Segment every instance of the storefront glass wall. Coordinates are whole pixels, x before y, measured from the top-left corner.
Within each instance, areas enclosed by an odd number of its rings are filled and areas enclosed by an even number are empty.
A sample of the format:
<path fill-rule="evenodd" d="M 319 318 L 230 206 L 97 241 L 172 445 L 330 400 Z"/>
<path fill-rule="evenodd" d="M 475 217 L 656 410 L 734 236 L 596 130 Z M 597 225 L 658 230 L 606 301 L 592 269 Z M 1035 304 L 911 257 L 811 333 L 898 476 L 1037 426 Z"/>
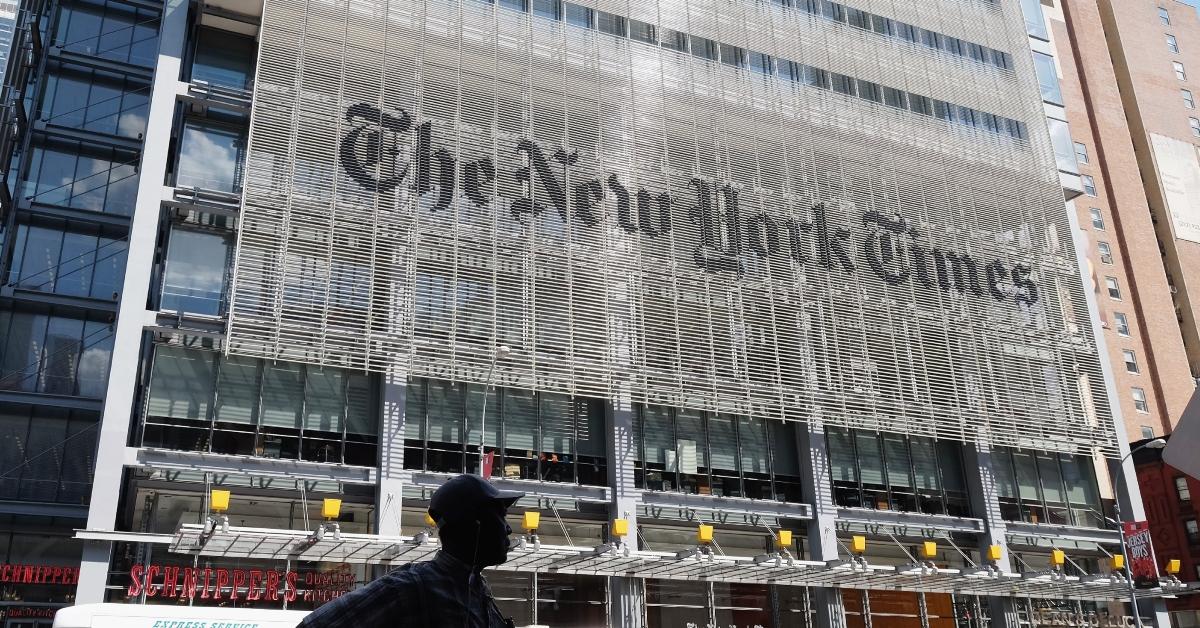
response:
<path fill-rule="evenodd" d="M 1106 527 L 1092 460 L 1081 456 L 998 447 L 993 451 L 992 460 L 1002 516 L 1007 520 L 1100 528 Z"/>
<path fill-rule="evenodd" d="M 880 433 L 840 428 L 826 428 L 831 474 L 836 503 L 841 506 L 958 516 L 970 516 L 970 511 L 962 463 L 962 445 L 956 442 L 891 433 Z"/>
<path fill-rule="evenodd" d="M 486 574 L 499 607 L 504 615 L 512 618 L 517 626 L 532 625 L 541 625 L 568 628 L 601 628 L 609 625 L 607 614 L 607 578 L 564 574 L 529 574 L 492 571 Z"/>
<path fill-rule="evenodd" d="M 370 466 L 376 464 L 377 425 L 372 378 L 363 373 L 280 362 L 271 362 L 161 344 L 156 349 L 146 404 L 142 445 L 175 449 Z"/>
<path fill-rule="evenodd" d="M 711 413 L 640 404 L 635 406 L 634 434 L 637 451 L 635 474 L 637 486 L 648 490 L 677 491 L 698 494 L 802 502 L 798 450 L 794 423 L 743 416 Z"/>
<path fill-rule="evenodd" d="M 406 399 L 405 467 L 411 469 L 455 473 L 478 469 L 481 426 L 485 431 L 486 448 L 496 452 L 492 473 L 499 477 L 597 485 L 607 485 L 606 434 L 605 406 L 603 400 L 516 389 L 492 387 L 488 392 L 485 421 L 481 420 L 484 410 L 484 386 L 413 377 L 407 386 Z"/>

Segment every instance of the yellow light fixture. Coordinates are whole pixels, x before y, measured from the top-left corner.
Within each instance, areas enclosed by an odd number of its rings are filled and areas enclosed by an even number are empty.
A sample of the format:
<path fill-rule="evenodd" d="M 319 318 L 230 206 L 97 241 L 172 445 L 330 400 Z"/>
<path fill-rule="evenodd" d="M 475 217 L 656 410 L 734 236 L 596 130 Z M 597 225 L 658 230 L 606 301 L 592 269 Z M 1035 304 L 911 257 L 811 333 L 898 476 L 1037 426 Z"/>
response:
<path fill-rule="evenodd" d="M 210 493 L 210 508 L 212 512 L 219 514 L 226 512 L 229 508 L 230 498 L 230 491 L 219 489 L 212 489 Z"/>
<path fill-rule="evenodd" d="M 921 554 L 924 559 L 933 559 L 937 557 L 938 551 L 937 543 L 933 541 L 923 541 L 921 549 Z"/>
<path fill-rule="evenodd" d="M 612 535 L 616 537 L 624 537 L 629 535 L 629 519 L 619 518 L 612 521 Z"/>
<path fill-rule="evenodd" d="M 1003 548 L 999 545 L 989 545 L 987 552 L 987 556 L 989 560 L 993 562 L 997 562 L 1001 560 L 1003 556 Z"/>
<path fill-rule="evenodd" d="M 851 551 L 857 554 L 864 554 L 866 550 L 866 540 L 865 536 L 856 535 L 851 537 Z"/>
<path fill-rule="evenodd" d="M 704 524 L 699 524 L 697 531 L 697 542 L 703 544 L 709 544 L 713 542 L 714 536 L 714 529 L 712 525 Z"/>
<path fill-rule="evenodd" d="M 322 516 L 328 521 L 339 519 L 342 501 L 341 499 L 325 498 L 322 504 Z"/>
<path fill-rule="evenodd" d="M 1125 555 L 1117 554 L 1112 556 L 1111 562 L 1111 566 L 1113 570 L 1121 570 L 1125 568 Z"/>
<path fill-rule="evenodd" d="M 532 533 L 536 531 L 540 524 L 540 512 L 534 511 L 527 511 L 523 513 L 522 528 L 527 532 Z"/>
<path fill-rule="evenodd" d="M 1050 555 L 1050 561 L 1052 566 L 1057 567 L 1062 567 L 1065 563 L 1065 551 L 1058 549 L 1053 549 Z"/>
<path fill-rule="evenodd" d="M 430 514 L 427 511 L 424 515 L 424 519 L 425 525 L 429 528 L 436 528 L 437 526 L 436 522 Z"/>
<path fill-rule="evenodd" d="M 776 540 L 776 544 L 778 548 L 783 549 L 790 548 L 793 542 L 793 532 L 790 530 L 779 530 Z"/>
<path fill-rule="evenodd" d="M 1178 559 L 1172 559 L 1167 562 L 1165 570 L 1169 575 L 1176 575 L 1180 573 L 1181 569 L 1181 561 Z"/>

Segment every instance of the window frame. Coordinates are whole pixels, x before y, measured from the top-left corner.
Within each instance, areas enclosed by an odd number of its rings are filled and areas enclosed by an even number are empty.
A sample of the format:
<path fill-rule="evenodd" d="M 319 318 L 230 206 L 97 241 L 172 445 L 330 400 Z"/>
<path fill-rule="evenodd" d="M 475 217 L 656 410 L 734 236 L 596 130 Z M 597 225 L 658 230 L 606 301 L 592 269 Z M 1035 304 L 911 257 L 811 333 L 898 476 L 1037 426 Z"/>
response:
<path fill-rule="evenodd" d="M 1121 349 L 1124 365 L 1125 363 L 1126 372 L 1132 374 L 1140 374 L 1140 368 L 1135 351 L 1131 349 Z"/>
<path fill-rule="evenodd" d="M 1166 38 L 1167 46 L 1169 51 L 1174 54 L 1179 54 L 1180 50 L 1177 38 L 1172 34 L 1167 33 Z"/>
<path fill-rule="evenodd" d="M 1167 26 L 1171 25 L 1169 10 L 1167 8 L 1159 6 L 1157 7 L 1159 20 L 1161 25 L 1165 25 Z"/>
<path fill-rule="evenodd" d="M 1112 265 L 1114 263 L 1114 259 L 1111 246 L 1107 241 L 1097 241 L 1097 250 L 1098 250 L 1101 263 L 1108 265 Z"/>
<path fill-rule="evenodd" d="M 1081 174 L 1080 177 L 1086 194 L 1091 197 L 1097 197 L 1098 193 L 1094 179 L 1091 175 Z"/>
<path fill-rule="evenodd" d="M 1076 156 L 1077 162 L 1085 165 L 1090 164 L 1090 158 L 1087 146 L 1080 142 L 1074 140 L 1073 144 Z"/>
<path fill-rule="evenodd" d="M 1127 315 L 1122 312 L 1114 312 L 1113 314 L 1115 323 L 1114 327 L 1119 336 L 1129 337 L 1131 334 Z"/>
<path fill-rule="evenodd" d="M 1135 410 L 1140 413 L 1149 414 L 1149 409 L 1148 400 L 1145 394 L 1145 390 L 1140 387 L 1131 387 L 1131 396 L 1133 400 Z"/>
<path fill-rule="evenodd" d="M 1185 108 L 1192 110 L 1196 110 L 1196 104 L 1195 97 L 1192 91 L 1185 88 L 1180 90 L 1181 96 L 1184 102 Z"/>
<path fill-rule="evenodd" d="M 1105 276 L 1105 285 L 1109 298 L 1113 300 L 1120 301 L 1122 300 L 1122 295 L 1118 278 L 1111 276 Z"/>
<path fill-rule="evenodd" d="M 1187 476 L 1176 476 L 1174 480 L 1175 487 L 1178 498 L 1181 502 L 1191 502 L 1190 488 Z"/>
<path fill-rule="evenodd" d="M 1093 229 L 1100 231 L 1106 231 L 1106 223 L 1103 214 L 1102 209 L 1097 207 L 1089 207 L 1089 215 Z"/>
<path fill-rule="evenodd" d="M 1183 63 L 1179 61 L 1172 61 L 1172 65 L 1176 78 L 1181 81 L 1187 81 L 1187 74 L 1186 69 Z"/>

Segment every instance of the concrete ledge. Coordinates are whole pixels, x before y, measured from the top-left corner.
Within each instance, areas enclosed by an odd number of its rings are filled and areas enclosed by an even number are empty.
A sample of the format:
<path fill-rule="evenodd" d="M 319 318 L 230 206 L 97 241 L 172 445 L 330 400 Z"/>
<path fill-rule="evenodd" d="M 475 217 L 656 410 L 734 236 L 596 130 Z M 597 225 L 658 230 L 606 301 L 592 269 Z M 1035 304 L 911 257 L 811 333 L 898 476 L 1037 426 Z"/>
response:
<path fill-rule="evenodd" d="M 717 511 L 733 514 L 742 514 L 807 520 L 812 518 L 812 509 L 810 505 L 802 503 L 794 503 L 733 497 L 725 497 L 672 492 L 641 490 L 641 504 L 653 508 L 673 508 L 702 511 Z"/>
<path fill-rule="evenodd" d="M 238 475 L 278 477 L 293 479 L 324 480 L 355 484 L 375 484 L 377 472 L 376 468 L 258 457 L 182 451 L 152 448 L 127 448 L 126 465 L 153 469 L 205 471 Z"/>

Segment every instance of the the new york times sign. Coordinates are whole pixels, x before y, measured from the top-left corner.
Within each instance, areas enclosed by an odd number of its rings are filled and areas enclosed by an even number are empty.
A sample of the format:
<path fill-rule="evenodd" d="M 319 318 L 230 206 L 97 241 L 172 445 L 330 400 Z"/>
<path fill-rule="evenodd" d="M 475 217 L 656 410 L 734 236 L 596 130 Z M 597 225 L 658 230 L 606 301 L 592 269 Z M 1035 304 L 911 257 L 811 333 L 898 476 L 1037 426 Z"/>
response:
<path fill-rule="evenodd" d="M 489 156 L 459 164 L 450 147 L 435 145 L 431 121 L 420 122 L 404 109 L 386 111 L 362 102 L 346 108 L 345 119 L 351 127 L 340 143 L 338 155 L 343 172 L 366 191 L 383 194 L 405 187 L 422 197 L 432 196 L 432 211 L 448 211 L 459 194 L 478 207 L 488 208 L 500 177 L 507 177 L 526 191 L 526 196 L 510 198 L 511 220 L 521 221 L 550 211 L 582 228 L 594 228 L 607 219 L 603 207 L 606 200 L 616 209 L 615 220 L 622 230 L 655 238 L 671 234 L 674 215 L 685 215 L 699 235 L 692 248 L 692 263 L 707 273 L 741 274 L 740 258 L 748 253 L 763 258 L 785 254 L 798 264 L 847 273 L 869 272 L 893 287 L 910 284 L 1014 304 L 1031 304 L 1040 300 L 1031 265 L 974 257 L 969 254 L 928 245 L 926 236 L 899 214 L 885 215 L 874 210 L 862 211 L 857 225 L 834 223 L 825 202 L 813 203 L 806 217 L 778 218 L 761 211 L 745 210 L 740 199 L 740 187 L 730 182 L 697 178 L 679 180 L 676 190 L 690 190 L 689 200 L 667 193 L 636 188 L 614 173 L 591 178 L 570 175 L 578 159 L 577 152 L 544 147 L 529 139 L 518 139 L 514 151 L 497 163 Z M 410 160 L 399 159 L 403 145 L 415 146 Z"/>

